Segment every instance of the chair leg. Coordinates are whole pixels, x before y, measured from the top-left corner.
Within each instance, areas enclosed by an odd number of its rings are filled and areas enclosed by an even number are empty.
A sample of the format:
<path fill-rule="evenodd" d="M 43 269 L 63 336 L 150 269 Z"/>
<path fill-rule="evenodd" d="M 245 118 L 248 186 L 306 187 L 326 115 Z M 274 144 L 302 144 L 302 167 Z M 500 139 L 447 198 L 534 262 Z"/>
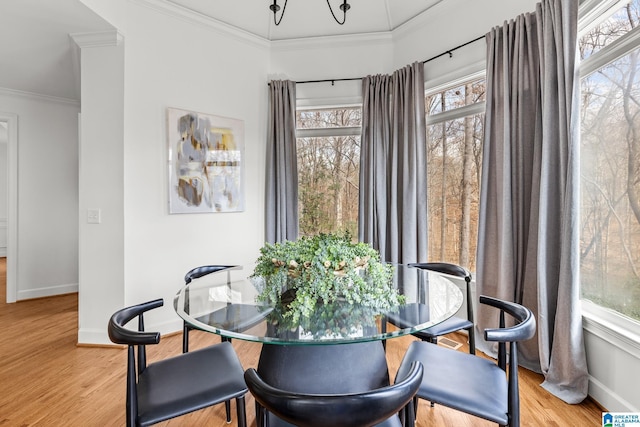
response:
<path fill-rule="evenodd" d="M 385 334 L 387 331 L 387 318 L 386 316 L 382 316 L 380 320 L 380 330 L 382 334 Z M 386 353 L 386 340 L 382 340 L 383 349 L 384 349 Z"/>
<path fill-rule="evenodd" d="M 269 420 L 268 411 L 263 407 L 260 404 L 256 403 L 256 410 L 257 426 L 260 427 L 268 427 L 269 425 Z"/>
<path fill-rule="evenodd" d="M 473 329 L 473 328 L 469 330 L 468 329 L 469 345 L 469 353 L 474 355 L 476 354 L 475 341 L 475 333 Z"/>
<path fill-rule="evenodd" d="M 228 400 L 224 402 L 225 404 L 226 416 L 226 420 L 227 424 L 230 424 L 231 422 L 231 402 Z"/>
<path fill-rule="evenodd" d="M 414 398 L 402 409 L 401 414 L 401 420 L 403 427 L 414 427 L 417 413 L 417 399 Z"/>
<path fill-rule="evenodd" d="M 241 396 L 236 398 L 237 419 L 238 419 L 237 423 L 238 427 L 246 427 L 246 417 L 245 400 L 245 396 Z"/>
<path fill-rule="evenodd" d="M 189 332 L 190 328 L 187 326 L 186 322 L 184 322 L 183 329 L 183 340 L 182 349 L 183 353 L 187 353 L 188 352 L 189 342 Z"/>

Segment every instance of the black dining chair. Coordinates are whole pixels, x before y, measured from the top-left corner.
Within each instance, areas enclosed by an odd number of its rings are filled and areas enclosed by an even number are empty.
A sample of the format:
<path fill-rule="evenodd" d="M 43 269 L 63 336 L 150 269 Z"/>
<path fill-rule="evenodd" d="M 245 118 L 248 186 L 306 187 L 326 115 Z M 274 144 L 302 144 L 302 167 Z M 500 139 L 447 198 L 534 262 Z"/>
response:
<path fill-rule="evenodd" d="M 144 330 L 144 312 L 163 306 L 163 299 L 158 299 L 118 310 L 111 317 L 108 324 L 108 333 L 112 342 L 128 346 L 126 385 L 126 423 L 127 427 L 138 426 L 147 426 L 230 400 L 236 399 L 238 426 L 246 427 L 245 395 L 248 390 L 244 382 L 242 366 L 231 344 L 225 342 L 163 360 L 147 364 L 146 345 L 158 344 L 160 340 L 160 332 L 148 332 Z M 138 327 L 135 331 L 124 326 L 138 316 Z M 230 415 L 227 411 L 227 422 L 231 422 Z M 137 346 L 137 365 L 135 348 Z"/>
<path fill-rule="evenodd" d="M 419 387 L 423 373 L 423 366 L 416 361 L 395 384 L 364 392 L 340 394 L 315 394 L 287 391 L 269 385 L 261 378 L 255 369 L 251 368 L 245 371 L 245 381 L 257 404 L 260 409 L 257 414 L 257 427 L 275 427 L 267 413 L 270 412 L 291 425 L 309 427 L 364 427 L 373 426 L 398 427 L 412 427 L 414 423 L 413 399 Z"/>
<path fill-rule="evenodd" d="M 213 273 L 225 270 L 227 271 L 227 283 L 230 283 L 230 271 L 233 270 L 240 269 L 240 266 L 232 265 L 208 265 L 196 267 L 187 272 L 184 278 L 185 286 L 194 280 L 207 275 Z M 183 353 L 187 353 L 189 350 L 189 332 L 195 328 L 190 325 L 185 321 L 183 321 Z M 231 339 L 226 337 L 221 337 L 221 341 L 231 341 Z M 186 300 L 188 303 L 188 298 Z"/>
<path fill-rule="evenodd" d="M 451 317 L 445 321 L 423 330 L 412 334 L 422 340 L 437 344 L 439 337 L 457 331 L 466 330 L 468 334 L 469 350 L 469 354 L 475 354 L 475 333 L 473 301 L 471 286 L 472 274 L 465 268 L 454 264 L 439 262 L 430 262 L 426 263 L 416 263 L 408 264 L 412 267 L 433 271 L 456 277 L 463 278 L 466 285 L 466 303 L 467 319 L 456 316 Z"/>
<path fill-rule="evenodd" d="M 518 357 L 517 342 L 532 338 L 536 331 L 536 323 L 532 311 L 522 305 L 485 296 L 480 296 L 480 303 L 500 309 L 499 328 L 484 329 L 484 340 L 498 343 L 498 355 L 497 362 L 481 357 L 456 351 L 421 341 L 415 341 L 411 343 L 396 374 L 402 378 L 411 370 L 415 361 L 420 361 L 430 373 L 424 377 L 416 397 L 424 399 L 482 418 L 495 422 L 502 426 L 519 427 L 520 420 L 518 374 Z M 515 320 L 514 326 L 506 327 L 505 313 Z M 415 407 L 417 413 L 417 401 Z"/>

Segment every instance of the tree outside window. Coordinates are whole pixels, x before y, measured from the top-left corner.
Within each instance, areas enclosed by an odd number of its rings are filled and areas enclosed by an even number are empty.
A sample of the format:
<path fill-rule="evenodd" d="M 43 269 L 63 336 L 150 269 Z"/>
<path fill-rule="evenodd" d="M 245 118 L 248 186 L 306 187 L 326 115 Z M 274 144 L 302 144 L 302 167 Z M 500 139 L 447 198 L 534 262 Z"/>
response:
<path fill-rule="evenodd" d="M 429 247 L 428 252 L 430 261 L 443 261 L 461 265 L 475 271 L 478 217 L 479 188 L 482 157 L 482 145 L 484 116 L 485 80 L 482 78 L 429 94 L 426 98 L 427 124 L 427 163 L 428 185 L 429 227 Z M 464 108 L 475 104 L 479 106 L 473 111 L 482 111 L 471 114 Z"/>
<path fill-rule="evenodd" d="M 426 94 L 428 163 L 425 167 L 428 177 L 429 233 L 429 259 L 452 262 L 474 269 L 477 237 L 479 186 L 485 83 L 483 77 Z M 358 205 L 361 111 L 359 107 L 299 109 L 297 113 L 297 133 L 300 235 L 314 235 L 320 233 L 347 231 L 356 237 L 358 228 Z M 478 107 L 471 111 L 467 108 L 474 105 Z"/>
<path fill-rule="evenodd" d="M 582 297 L 602 306 L 609 308 L 636 320 L 640 320 L 640 71 L 638 59 L 640 54 L 639 0 L 634 0 L 580 38 L 580 52 L 585 60 L 581 66 L 581 260 Z"/>
<path fill-rule="evenodd" d="M 297 146 L 298 160 L 299 216 L 300 234 L 308 236 L 332 232 L 349 232 L 352 236 L 357 237 L 358 227 L 358 208 L 361 108 L 357 107 L 305 110 L 297 110 L 297 127 L 298 131 Z"/>

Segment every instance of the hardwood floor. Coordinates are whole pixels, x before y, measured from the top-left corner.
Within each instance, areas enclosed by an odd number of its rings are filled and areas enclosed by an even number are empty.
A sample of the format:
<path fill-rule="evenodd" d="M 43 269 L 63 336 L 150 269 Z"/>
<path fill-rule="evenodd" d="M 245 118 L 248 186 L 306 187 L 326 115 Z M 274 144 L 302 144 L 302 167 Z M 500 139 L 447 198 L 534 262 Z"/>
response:
<path fill-rule="evenodd" d="M 119 348 L 77 346 L 77 295 L 73 294 L 6 304 L 6 260 L 0 257 L 0 323 L 2 327 L 0 338 L 0 426 L 51 426 L 55 427 L 120 426 L 125 424 L 124 414 L 126 351 Z M 521 368 L 520 376 L 522 427 L 555 426 L 577 426 L 584 427 L 601 425 L 601 409 L 589 399 L 579 405 L 569 405 L 554 397 L 541 388 L 542 376 Z M 435 426 L 495 426 L 495 424 L 451 410 L 439 405 L 431 409 L 427 402 L 420 401 L 418 427 Z M 223 405 L 158 424 L 162 426 L 226 426 Z M 149 347 L 149 360 L 152 361 L 179 354 L 181 350 L 181 334 L 163 337 L 159 345 Z M 403 354 L 412 337 L 388 340 L 387 353 L 392 380 Z M 259 344 L 234 340 L 233 344 L 245 368 L 256 367 L 260 349 Z M 219 342 L 219 337 L 193 330 L 190 341 L 191 347 L 196 348 Z M 246 406 L 249 425 L 255 425 L 254 401 L 248 394 Z M 462 341 L 460 336 L 453 335 L 449 337 Z M 232 425 L 236 425 L 235 412 L 233 407 L 234 420 Z"/>

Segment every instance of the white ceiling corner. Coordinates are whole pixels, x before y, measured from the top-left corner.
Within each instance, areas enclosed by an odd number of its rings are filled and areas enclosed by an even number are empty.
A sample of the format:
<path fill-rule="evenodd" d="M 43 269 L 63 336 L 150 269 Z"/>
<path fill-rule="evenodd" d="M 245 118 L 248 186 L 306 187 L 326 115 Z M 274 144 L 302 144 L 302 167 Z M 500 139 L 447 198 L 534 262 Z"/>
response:
<path fill-rule="evenodd" d="M 0 15 L 0 40 L 14 40 L 19 42 L 19 49 L 12 48 L 16 44 L 4 44 L 0 53 L 0 89 L 5 93 L 37 94 L 63 100 L 80 100 L 79 76 L 80 58 L 78 48 L 118 43 L 122 36 L 108 23 L 94 13 L 79 0 L 2 0 L 2 11 Z M 290 0 L 281 24 L 275 27 L 269 6 L 270 2 L 265 0 L 136 0 L 170 14 L 227 31 L 235 31 L 239 36 L 256 43 L 274 46 L 279 43 L 312 42 L 314 38 L 321 42 L 336 36 L 348 36 L 352 43 L 369 38 L 390 38 L 395 31 L 445 0 L 348 0 L 351 6 L 344 25 L 337 24 L 332 17 L 325 0 Z M 341 0 L 329 0 L 337 15 Z M 284 0 L 278 0 L 279 4 L 284 5 Z"/>

